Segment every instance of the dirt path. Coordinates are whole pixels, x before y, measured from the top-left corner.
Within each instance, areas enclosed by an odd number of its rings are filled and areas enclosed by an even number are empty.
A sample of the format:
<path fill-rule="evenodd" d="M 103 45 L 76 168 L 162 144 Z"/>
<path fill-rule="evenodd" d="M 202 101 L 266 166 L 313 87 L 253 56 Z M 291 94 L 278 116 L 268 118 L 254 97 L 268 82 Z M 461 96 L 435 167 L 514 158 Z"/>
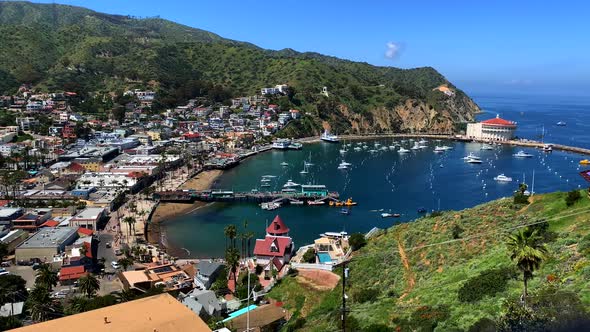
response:
<path fill-rule="evenodd" d="M 412 271 L 401 239 L 401 235 L 397 238 L 398 249 L 399 255 L 405 270 L 405 277 L 407 281 L 407 288 L 405 292 L 400 296 L 400 300 L 401 299 L 405 298 L 413 288 L 415 285 L 415 277 L 413 271 Z"/>

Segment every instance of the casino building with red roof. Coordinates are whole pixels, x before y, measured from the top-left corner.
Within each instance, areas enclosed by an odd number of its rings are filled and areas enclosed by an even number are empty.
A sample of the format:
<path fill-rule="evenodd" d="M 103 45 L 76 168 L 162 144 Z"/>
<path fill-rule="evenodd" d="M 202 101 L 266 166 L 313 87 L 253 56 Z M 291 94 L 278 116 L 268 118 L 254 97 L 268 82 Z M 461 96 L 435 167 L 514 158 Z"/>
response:
<path fill-rule="evenodd" d="M 277 215 L 272 222 L 266 229 L 266 235 L 264 239 L 257 239 L 254 248 L 254 254 L 256 257 L 256 264 L 264 267 L 265 273 L 270 274 L 272 269 L 279 272 L 287 262 L 288 263 L 294 251 L 294 244 L 291 237 L 289 237 L 289 232 L 290 230 L 278 215 Z"/>
<path fill-rule="evenodd" d="M 502 119 L 497 114 L 496 118 L 489 119 L 478 123 L 471 123 L 467 124 L 466 136 L 471 139 L 495 141 L 504 141 L 513 139 L 517 126 L 516 122 Z"/>

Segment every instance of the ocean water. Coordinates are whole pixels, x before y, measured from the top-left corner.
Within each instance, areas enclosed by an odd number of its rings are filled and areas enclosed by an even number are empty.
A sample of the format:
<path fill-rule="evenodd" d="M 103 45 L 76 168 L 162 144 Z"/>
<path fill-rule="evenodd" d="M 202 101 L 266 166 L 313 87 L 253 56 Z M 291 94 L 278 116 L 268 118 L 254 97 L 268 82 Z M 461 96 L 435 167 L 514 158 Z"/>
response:
<path fill-rule="evenodd" d="M 239 166 L 224 173 L 216 183 L 215 188 L 239 191 L 261 190 L 261 175 L 276 175 L 268 189 L 279 190 L 287 180 L 299 183 L 325 184 L 331 191 L 338 191 L 343 199 L 350 197 L 359 204 L 351 208 L 350 215 L 341 215 L 340 208 L 325 206 L 286 206 L 274 211 L 263 211 L 258 205 L 239 203 L 234 204 L 216 203 L 187 215 L 164 222 L 167 239 L 171 246 L 188 250 L 191 257 L 222 257 L 225 241 L 222 229 L 229 224 L 235 224 L 242 230 L 244 221 L 248 221 L 248 230 L 262 238 L 266 224 L 278 213 L 290 228 L 296 246 L 312 243 L 319 234 L 328 231 L 366 232 L 373 227 L 388 227 L 396 223 L 408 222 L 420 216 L 416 209 L 423 207 L 428 210 L 460 210 L 491 200 L 512 195 L 520 180 L 532 185 L 533 171 L 535 175 L 534 191 L 538 193 L 560 190 L 564 191 L 588 185 L 578 174 L 581 169 L 578 162 L 586 156 L 556 151 L 546 154 L 538 150 L 498 146 L 489 151 L 481 150 L 481 144 L 428 140 L 427 149 L 401 155 L 396 151 L 385 151 L 372 154 L 367 150 L 357 152 L 350 149 L 343 159 L 352 164 L 351 169 L 344 171 L 336 169 L 342 159 L 339 151 L 341 144 L 320 143 L 305 145 L 302 151 L 271 151 L 246 160 Z M 501 117 L 518 122 L 517 136 L 532 139 L 540 139 L 544 124 L 545 141 L 590 148 L 590 99 L 549 98 L 474 96 L 485 112 L 477 116 L 482 119 L 494 117 L 498 113 Z M 462 158 L 471 152 L 482 158 L 483 164 L 467 164 Z M 387 146 L 393 144 L 393 139 L 361 141 L 373 149 L 375 143 Z M 513 178 L 513 183 L 499 183 L 492 178 L 502 173 Z M 435 145 L 451 145 L 452 149 L 440 155 L 433 152 Z M 520 150 L 533 154 L 534 158 L 518 159 L 511 156 Z M 314 163 L 306 175 L 300 174 L 305 159 Z M 381 218 L 381 212 L 400 213 L 400 218 Z M 558 121 L 566 121 L 567 127 L 555 126 Z M 409 149 L 413 143 L 407 142 L 401 145 Z M 282 162 L 290 163 L 288 167 L 280 166 Z M 359 141 L 351 141 L 354 147 Z"/>

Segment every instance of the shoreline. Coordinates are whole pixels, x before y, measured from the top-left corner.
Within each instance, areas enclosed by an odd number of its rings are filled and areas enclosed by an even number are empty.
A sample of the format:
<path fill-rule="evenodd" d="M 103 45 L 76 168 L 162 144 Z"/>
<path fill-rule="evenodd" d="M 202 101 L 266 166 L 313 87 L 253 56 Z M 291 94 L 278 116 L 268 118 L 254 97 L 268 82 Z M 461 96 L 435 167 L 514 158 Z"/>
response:
<path fill-rule="evenodd" d="M 165 230 L 163 225 L 167 220 L 191 213 L 209 204 L 202 202 L 195 202 L 190 204 L 182 203 L 167 203 L 159 203 L 155 208 L 151 216 L 149 227 L 147 233 L 147 240 L 151 243 L 157 243 L 168 251 L 172 255 L 186 252 L 181 248 L 176 248 L 168 243 Z M 178 189 L 184 189 L 205 190 L 211 188 L 218 178 L 223 174 L 223 170 L 209 170 L 200 172 L 183 183 Z"/>

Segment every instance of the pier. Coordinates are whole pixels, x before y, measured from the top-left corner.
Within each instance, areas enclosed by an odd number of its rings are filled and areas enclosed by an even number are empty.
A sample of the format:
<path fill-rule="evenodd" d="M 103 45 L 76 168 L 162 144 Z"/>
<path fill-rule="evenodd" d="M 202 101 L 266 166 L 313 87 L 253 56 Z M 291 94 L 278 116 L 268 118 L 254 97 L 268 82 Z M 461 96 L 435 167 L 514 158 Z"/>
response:
<path fill-rule="evenodd" d="M 177 190 L 175 191 L 163 191 L 155 193 L 153 196 L 161 202 L 192 203 L 196 201 L 209 202 L 248 203 L 256 203 L 273 202 L 287 204 L 300 205 L 310 201 L 321 202 L 338 201 L 339 195 L 337 192 L 308 192 L 304 191 L 292 192 L 237 192 L 226 190 L 205 190 L 201 191 L 191 190 Z"/>

